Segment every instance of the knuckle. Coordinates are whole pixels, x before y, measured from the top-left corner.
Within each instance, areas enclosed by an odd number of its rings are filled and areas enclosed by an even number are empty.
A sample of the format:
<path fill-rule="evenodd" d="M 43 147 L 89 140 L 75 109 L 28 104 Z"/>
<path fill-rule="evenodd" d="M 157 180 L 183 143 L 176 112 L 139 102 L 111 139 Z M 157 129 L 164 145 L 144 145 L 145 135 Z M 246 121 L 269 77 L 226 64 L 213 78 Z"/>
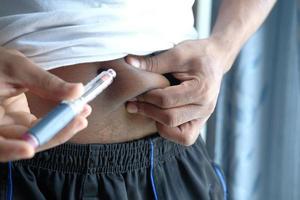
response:
<path fill-rule="evenodd" d="M 202 84 L 202 86 L 200 88 L 199 92 L 200 92 L 199 96 L 201 97 L 201 101 L 205 103 L 206 103 L 210 102 L 211 98 L 211 96 L 208 86 L 206 84 Z"/>
<path fill-rule="evenodd" d="M 53 86 L 53 84 L 55 81 L 55 76 L 53 75 L 48 74 L 50 75 L 48 76 L 46 76 L 40 79 L 39 78 L 40 84 L 40 85 L 44 87 L 48 87 Z"/>
<path fill-rule="evenodd" d="M 190 146 L 194 144 L 196 140 L 196 136 L 195 138 L 194 134 L 190 133 L 183 133 L 183 136 L 181 142 L 184 146 Z"/>
<path fill-rule="evenodd" d="M 177 115 L 174 114 L 176 113 L 169 111 L 167 113 L 166 111 L 163 117 L 163 120 L 164 124 L 170 127 L 175 127 L 179 125 L 178 123 L 179 121 Z"/>
<path fill-rule="evenodd" d="M 167 95 L 162 93 L 161 95 L 160 93 L 158 100 L 160 102 L 158 102 L 161 107 L 163 108 L 167 108 L 173 105 L 173 101 L 174 99 Z"/>
<path fill-rule="evenodd" d="M 175 47 L 173 54 L 174 54 L 173 62 L 176 63 L 181 63 L 181 62 L 184 58 L 185 53 L 186 55 L 186 50 L 183 48 Z"/>
<path fill-rule="evenodd" d="M 149 56 L 151 57 L 146 57 L 145 60 L 146 68 L 148 71 L 155 72 L 157 71 L 159 65 L 158 61 L 159 60 L 154 57 Z"/>
<path fill-rule="evenodd" d="M 203 86 L 203 81 L 199 78 L 198 77 L 193 79 L 192 78 L 191 87 L 201 89 Z"/>
<path fill-rule="evenodd" d="M 197 99 L 203 95 L 204 88 L 203 84 L 200 79 L 196 78 L 197 79 L 193 79 L 190 83 L 191 84 L 186 86 L 193 89 L 190 90 L 190 95 L 194 96 Z"/>

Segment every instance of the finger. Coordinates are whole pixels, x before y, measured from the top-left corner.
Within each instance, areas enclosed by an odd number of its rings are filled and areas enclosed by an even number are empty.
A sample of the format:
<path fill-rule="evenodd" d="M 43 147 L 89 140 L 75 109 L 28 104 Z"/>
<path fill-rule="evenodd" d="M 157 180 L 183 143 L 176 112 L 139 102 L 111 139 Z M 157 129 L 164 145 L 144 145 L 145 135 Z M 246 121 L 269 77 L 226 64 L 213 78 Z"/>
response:
<path fill-rule="evenodd" d="M 28 127 L 20 125 L 4 125 L 0 127 L 0 133 L 1 137 L 12 139 L 21 139 L 23 134 L 27 132 L 28 131 Z M 81 118 L 77 119 L 76 118 L 74 123 L 73 121 L 73 124 L 65 129 L 59 134 L 63 134 L 66 132 L 71 132 L 71 131 L 75 133 L 82 129 L 84 126 L 85 128 L 85 122 L 83 122 L 84 124 L 82 125 L 81 121 L 83 120 L 82 118 L 84 118 L 90 115 L 91 111 L 91 107 L 88 105 L 86 105 L 80 115 Z M 40 120 L 36 120 L 37 123 Z M 79 119 L 79 123 L 78 121 Z"/>
<path fill-rule="evenodd" d="M 183 48 L 178 48 L 176 47 L 169 50 L 154 56 L 127 56 L 125 59 L 127 63 L 135 67 L 148 71 L 161 74 L 169 73 L 174 72 L 182 72 L 186 71 L 184 64 L 186 63 L 184 63 L 186 59 L 182 59 L 185 53 Z"/>
<path fill-rule="evenodd" d="M 171 127 L 176 127 L 189 121 L 199 118 L 204 118 L 208 117 L 211 113 L 207 111 L 206 107 L 201 107 L 197 105 L 187 105 L 185 106 L 168 109 L 163 109 L 159 108 L 154 105 L 146 103 L 127 102 L 127 109 L 128 109 L 130 113 L 138 113 L 150 118 L 166 126 Z M 132 107 L 137 106 L 134 108 Z"/>
<path fill-rule="evenodd" d="M 0 127 L 0 133 L 1 137 L 2 137 L 9 139 L 21 139 L 22 135 L 28 131 L 28 127 L 20 125 L 5 125 Z"/>
<path fill-rule="evenodd" d="M 76 134 L 80 131 L 87 127 L 88 123 L 87 119 L 83 116 L 86 116 L 90 114 L 91 110 L 90 106 L 87 106 L 86 110 L 83 110 L 81 114 L 73 119 L 72 122 L 67 125 L 63 130 L 47 143 L 37 148 L 37 151 L 41 151 L 47 149 L 57 146 L 66 142 L 70 139 Z"/>
<path fill-rule="evenodd" d="M 23 141 L 17 140 L 8 140 L 1 137 L 0 140 L 0 162 L 5 162 L 14 160 L 25 159 L 33 157 L 34 153 L 35 152 L 33 147 L 27 143 Z"/>
<path fill-rule="evenodd" d="M 7 70 L 6 75 L 8 83 L 15 85 L 29 88 L 32 92 L 42 97 L 47 98 L 54 100 L 72 99 L 80 96 L 83 91 L 83 85 L 80 83 L 74 84 L 76 83 L 69 83 L 48 72 L 41 68 L 37 66 L 33 63 L 24 57 L 20 56 L 15 60 L 15 64 L 11 66 L 9 70 Z M 22 70 L 19 69 L 22 67 Z"/>
<path fill-rule="evenodd" d="M 0 90 L 0 98 L 1 98 L 0 100 L 15 96 L 16 96 L 27 91 L 28 90 L 27 88 L 17 87 L 13 87 L 13 86 L 9 84 L 5 84 L 1 83 Z"/>
<path fill-rule="evenodd" d="M 74 120 L 58 134 L 52 139 L 47 143 L 37 148 L 37 150 L 38 152 L 43 150 L 51 148 L 62 144 L 66 142 L 70 139 L 77 133 L 83 129 L 87 127 L 88 121 L 83 117 L 79 116 L 75 118 L 74 119 Z"/>
<path fill-rule="evenodd" d="M 25 112 L 12 112 L 10 113 L 6 113 L 6 115 L 1 119 L 0 124 L 1 125 L 11 125 L 15 124 L 22 125 L 28 127 L 30 127 L 33 121 L 36 120 L 36 117 L 33 115 L 29 113 Z"/>
<path fill-rule="evenodd" d="M 169 127 L 159 123 L 157 123 L 157 127 L 159 134 L 163 137 L 167 139 L 186 146 L 190 146 L 190 145 L 194 144 L 198 137 L 199 136 L 201 127 L 205 124 L 206 120 L 207 119 L 196 119 L 191 121 L 190 121 L 181 125 L 177 127 Z"/>
<path fill-rule="evenodd" d="M 86 104 L 83 108 L 83 109 L 80 114 L 81 116 L 85 118 L 89 116 L 90 115 L 92 111 L 92 107 L 90 105 Z"/>
<path fill-rule="evenodd" d="M 171 108 L 195 103 L 200 104 L 206 104 L 209 99 L 206 97 L 211 94 L 207 94 L 201 87 L 200 81 L 196 79 L 191 79 L 193 80 L 185 81 L 183 82 L 179 85 L 172 86 L 161 89 L 155 89 L 148 92 L 139 96 L 138 97 L 138 101 L 150 103 L 155 105 L 161 108 Z"/>
<path fill-rule="evenodd" d="M 29 113 L 30 111 L 28 104 L 28 102 L 25 94 L 23 93 L 16 96 L 14 96 L 6 99 L 1 102 L 1 104 L 5 110 L 5 113 L 18 112 L 25 112 Z"/>

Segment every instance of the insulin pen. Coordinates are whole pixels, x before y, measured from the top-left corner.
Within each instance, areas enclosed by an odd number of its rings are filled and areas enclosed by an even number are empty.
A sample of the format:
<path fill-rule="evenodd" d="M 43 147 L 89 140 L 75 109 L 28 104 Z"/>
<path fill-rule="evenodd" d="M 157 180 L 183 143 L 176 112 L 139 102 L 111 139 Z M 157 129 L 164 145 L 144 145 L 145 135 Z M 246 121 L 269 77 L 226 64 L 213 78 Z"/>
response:
<path fill-rule="evenodd" d="M 47 142 L 51 139 L 69 123 L 75 118 L 75 116 L 81 112 L 85 104 L 91 101 L 113 82 L 113 80 L 116 76 L 116 72 L 110 68 L 109 70 L 102 72 L 88 83 L 84 86 L 84 92 L 82 96 L 74 100 L 67 101 L 63 101 L 51 111 L 44 117 L 43 117 L 41 121 L 31 128 L 24 134 L 23 133 L 22 139 L 30 143 L 35 148 Z"/>

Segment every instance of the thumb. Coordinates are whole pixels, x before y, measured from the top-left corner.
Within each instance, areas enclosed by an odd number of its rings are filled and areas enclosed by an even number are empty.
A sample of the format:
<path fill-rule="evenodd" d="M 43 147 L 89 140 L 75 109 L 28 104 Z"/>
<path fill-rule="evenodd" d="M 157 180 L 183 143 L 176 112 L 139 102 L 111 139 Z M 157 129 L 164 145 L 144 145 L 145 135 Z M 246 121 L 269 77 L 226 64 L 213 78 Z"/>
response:
<path fill-rule="evenodd" d="M 56 101 L 67 99 L 73 99 L 79 97 L 82 93 L 84 88 L 82 83 L 69 83 L 50 73 L 30 62 L 24 62 L 21 70 L 16 69 L 14 76 L 10 79 L 16 79 L 22 87 L 26 87 L 33 93 L 41 97 L 53 100 L 58 100 Z"/>
<path fill-rule="evenodd" d="M 175 48 L 170 50 L 169 50 L 154 56 L 136 56 L 130 55 L 125 58 L 126 62 L 131 65 L 137 68 L 139 68 L 150 72 L 162 74 L 177 72 L 179 72 L 183 71 L 182 67 L 180 67 L 182 62 L 180 59 L 182 56 L 177 55 L 179 54 L 178 50 Z"/>

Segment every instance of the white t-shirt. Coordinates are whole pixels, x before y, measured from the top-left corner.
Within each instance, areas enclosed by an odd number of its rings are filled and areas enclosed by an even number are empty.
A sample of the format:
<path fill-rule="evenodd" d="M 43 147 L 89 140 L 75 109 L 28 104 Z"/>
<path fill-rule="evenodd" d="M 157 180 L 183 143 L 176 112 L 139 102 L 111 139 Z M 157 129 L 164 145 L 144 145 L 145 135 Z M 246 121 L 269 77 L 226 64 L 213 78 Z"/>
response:
<path fill-rule="evenodd" d="M 0 0 L 0 45 L 4 47 L 16 49 L 20 51 L 37 64 L 47 70 L 62 66 L 80 63 L 92 62 L 108 60 L 120 58 L 129 54 L 142 55 L 146 55 L 156 51 L 164 50 L 172 47 L 182 41 L 189 39 L 195 39 L 197 34 L 193 26 L 193 18 L 192 7 L 194 0 Z"/>

